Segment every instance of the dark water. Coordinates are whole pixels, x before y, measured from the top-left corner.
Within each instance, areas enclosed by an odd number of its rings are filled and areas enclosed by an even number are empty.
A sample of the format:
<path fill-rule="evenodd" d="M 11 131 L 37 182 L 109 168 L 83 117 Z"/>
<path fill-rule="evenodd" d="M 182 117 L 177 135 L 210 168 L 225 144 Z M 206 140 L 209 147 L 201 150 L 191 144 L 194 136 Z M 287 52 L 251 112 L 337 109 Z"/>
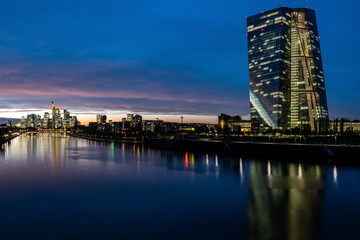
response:
<path fill-rule="evenodd" d="M 210 154 L 196 154 L 189 152 L 162 151 L 133 145 L 96 142 L 57 135 L 39 134 L 35 135 L 23 135 L 6 144 L 0 154 L 0 239 L 360 239 L 359 229 L 360 219 L 360 169 L 339 166 L 291 163 L 252 159 L 235 158 Z"/>

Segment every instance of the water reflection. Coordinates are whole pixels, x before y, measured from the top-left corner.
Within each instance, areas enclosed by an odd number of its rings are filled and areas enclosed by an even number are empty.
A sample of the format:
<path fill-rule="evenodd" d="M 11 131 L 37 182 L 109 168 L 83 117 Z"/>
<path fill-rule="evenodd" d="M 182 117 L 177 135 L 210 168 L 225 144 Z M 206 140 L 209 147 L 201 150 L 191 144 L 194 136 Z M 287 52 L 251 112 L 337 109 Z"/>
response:
<path fill-rule="evenodd" d="M 319 239 L 321 230 L 320 228 L 322 207 L 324 203 L 324 188 L 326 180 L 326 167 L 313 164 L 302 165 L 297 163 L 266 162 L 254 160 L 250 162 L 250 190 L 248 214 L 249 218 L 249 226 L 248 239 Z"/>
<path fill-rule="evenodd" d="M 244 179 L 243 165 L 243 161 L 242 158 L 240 158 L 239 163 L 239 168 L 240 178 L 240 182 L 243 183 Z"/>
<path fill-rule="evenodd" d="M 112 236 L 125 236 L 129 238 L 156 236 L 160 239 L 314 239 L 329 238 L 334 232 L 329 223 L 329 219 L 336 222 L 350 233 L 349 228 L 360 222 L 355 219 L 324 217 L 337 213 L 338 206 L 342 204 L 341 215 L 347 208 L 350 213 L 357 211 L 360 194 L 355 191 L 347 191 L 347 183 L 357 190 L 360 185 L 360 172 L 358 168 L 345 168 L 337 166 L 272 161 L 234 157 L 225 155 L 208 154 L 159 150 L 131 144 L 110 142 L 106 143 L 74 138 L 58 134 L 43 134 L 25 134 L 4 145 L 0 153 L 0 208 L 5 205 L 8 212 L 1 211 L 4 219 L 10 219 L 15 211 L 20 220 L 15 222 L 0 222 L 0 232 L 12 234 L 11 227 L 28 221 L 22 221 L 31 213 L 36 214 L 44 206 L 32 207 L 35 202 L 44 202 L 51 207 L 44 219 L 60 216 L 58 221 L 67 222 L 76 226 L 88 237 L 96 236 L 96 231 L 76 224 L 88 221 L 95 222 L 101 227 L 115 225 L 106 231 Z M 79 219 L 58 210 L 63 208 L 71 212 L 78 211 L 85 216 Z M 44 221 L 34 224 L 34 230 L 39 224 L 56 231 Z M 25 208 L 24 214 L 17 212 L 19 204 Z M 129 231 L 135 228 L 147 228 L 143 231 Z M 89 199 L 97 199 L 93 205 L 88 203 Z M 71 235 L 74 228 L 69 229 L 64 232 Z M 99 212 L 92 214 L 101 205 Z M 59 201 L 60 194 L 65 200 Z M 26 205 L 30 200 L 33 205 Z M 162 226 L 159 232 L 154 231 Z"/>
<path fill-rule="evenodd" d="M 336 185 L 337 183 L 337 167 L 335 166 L 333 166 L 333 180 Z"/>

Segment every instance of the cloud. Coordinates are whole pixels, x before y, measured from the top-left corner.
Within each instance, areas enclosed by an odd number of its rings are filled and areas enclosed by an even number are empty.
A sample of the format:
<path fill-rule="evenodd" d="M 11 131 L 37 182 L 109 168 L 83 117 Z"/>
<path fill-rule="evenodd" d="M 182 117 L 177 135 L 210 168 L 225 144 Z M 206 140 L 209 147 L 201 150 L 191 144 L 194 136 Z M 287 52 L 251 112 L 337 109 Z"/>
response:
<path fill-rule="evenodd" d="M 234 111 L 248 108 L 247 98 L 241 101 L 239 97 L 234 95 L 230 86 L 219 83 L 215 88 L 207 87 L 214 84 L 212 78 L 208 84 L 206 80 L 189 72 L 176 69 L 163 69 L 151 67 L 144 63 L 136 61 L 118 62 L 90 61 L 85 64 L 61 63 L 63 64 L 29 63 L 18 65 L 11 64 L 0 66 L 0 83 L 2 87 L 1 99 L 9 104 L 6 108 L 41 108 L 48 107 L 50 101 L 54 99 L 59 104 L 78 111 L 85 110 L 101 111 L 103 109 L 110 111 L 125 111 L 164 114 L 184 113 L 199 114 L 212 114 L 216 115 L 221 112 Z"/>

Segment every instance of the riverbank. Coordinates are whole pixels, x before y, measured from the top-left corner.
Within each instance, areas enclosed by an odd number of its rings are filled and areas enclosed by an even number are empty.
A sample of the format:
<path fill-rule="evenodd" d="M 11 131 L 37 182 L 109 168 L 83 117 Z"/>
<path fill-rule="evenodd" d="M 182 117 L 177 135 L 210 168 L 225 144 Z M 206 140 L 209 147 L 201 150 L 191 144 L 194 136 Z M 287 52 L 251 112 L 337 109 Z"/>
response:
<path fill-rule="evenodd" d="M 0 139 L 0 146 L 3 145 L 3 144 L 8 142 L 17 137 L 22 134 L 13 134 L 15 135 L 11 135 L 7 137 L 3 138 Z"/>
<path fill-rule="evenodd" d="M 185 151 L 194 151 L 236 155 L 250 157 L 256 157 L 269 159 L 290 160 L 321 163 L 346 164 L 360 165 L 360 145 L 313 144 L 273 143 L 235 141 L 227 142 L 215 140 L 202 140 L 180 139 L 169 139 L 147 138 L 143 140 L 107 138 L 82 135 L 69 135 L 71 136 L 94 141 L 113 142 L 123 143 L 142 144 L 146 147 Z"/>
<path fill-rule="evenodd" d="M 235 142 L 211 141 L 195 140 L 162 139 L 144 139 L 144 146 L 176 150 L 195 151 L 202 151 L 211 152 L 226 153 L 244 156 L 266 158 L 296 160 L 315 162 L 329 162 L 339 164 L 360 164 L 360 146 L 338 145 L 308 144 L 295 144 L 273 143 L 264 143 L 242 142 L 239 141 Z"/>
<path fill-rule="evenodd" d="M 130 139 L 126 139 L 110 138 L 100 137 L 90 136 L 82 135 L 72 134 L 68 134 L 69 136 L 76 137 L 89 140 L 95 141 L 112 142 L 125 143 L 142 144 L 143 142 L 143 140 L 139 140 L 128 138 Z"/>

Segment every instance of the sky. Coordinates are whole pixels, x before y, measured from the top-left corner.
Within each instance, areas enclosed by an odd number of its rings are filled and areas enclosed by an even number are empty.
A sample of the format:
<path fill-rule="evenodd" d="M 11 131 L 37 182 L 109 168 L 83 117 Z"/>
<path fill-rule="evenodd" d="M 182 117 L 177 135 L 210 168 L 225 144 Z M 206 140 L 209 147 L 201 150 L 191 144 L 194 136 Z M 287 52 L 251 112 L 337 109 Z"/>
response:
<path fill-rule="evenodd" d="M 257 0 L 253 1 L 231 0 L 122 0 L 109 1 L 81 0 L 23 1 L 0 1 L 0 117 L 21 117 L 33 112 L 41 114 L 50 110 L 52 99 L 60 110 L 67 109 L 84 123 L 95 120 L 95 113 L 108 114 L 108 119 L 119 120 L 127 113 L 137 113 L 143 115 L 144 119 L 161 119 L 169 121 L 179 121 L 182 113 L 186 122 L 216 122 L 219 113 L 238 114 L 249 119 L 249 89 L 246 26 L 246 17 L 284 5 L 288 7 L 308 7 L 316 10 L 330 119 L 341 118 L 360 119 L 360 84 L 358 70 L 360 63 L 358 41 L 360 34 L 357 13 L 360 3 L 354 0 L 280 1 Z"/>

